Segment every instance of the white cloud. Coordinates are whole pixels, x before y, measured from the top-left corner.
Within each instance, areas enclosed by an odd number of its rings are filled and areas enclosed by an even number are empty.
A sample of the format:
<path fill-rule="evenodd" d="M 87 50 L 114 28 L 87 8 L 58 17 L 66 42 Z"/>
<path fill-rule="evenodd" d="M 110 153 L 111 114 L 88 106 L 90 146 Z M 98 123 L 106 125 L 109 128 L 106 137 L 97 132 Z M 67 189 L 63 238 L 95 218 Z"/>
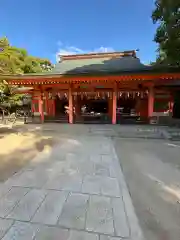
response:
<path fill-rule="evenodd" d="M 58 41 L 58 44 L 57 44 L 59 48 L 56 54 L 56 60 L 59 61 L 60 55 L 67 55 L 80 54 L 87 53 L 104 52 L 112 52 L 115 50 L 111 47 L 105 47 L 101 46 L 101 47 L 90 50 L 77 48 L 76 46 L 66 46 L 60 41 Z"/>
<path fill-rule="evenodd" d="M 112 52 L 115 50 L 111 47 L 104 47 L 102 46 L 94 50 L 94 52 Z"/>

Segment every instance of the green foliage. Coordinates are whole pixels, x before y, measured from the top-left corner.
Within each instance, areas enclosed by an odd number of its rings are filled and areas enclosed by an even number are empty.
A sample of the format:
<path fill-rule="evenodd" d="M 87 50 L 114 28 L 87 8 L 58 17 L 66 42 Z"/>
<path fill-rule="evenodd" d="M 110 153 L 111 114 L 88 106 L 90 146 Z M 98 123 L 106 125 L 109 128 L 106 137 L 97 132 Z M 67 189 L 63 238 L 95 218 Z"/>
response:
<path fill-rule="evenodd" d="M 0 73 L 1 75 L 6 74 L 18 74 L 33 73 L 37 73 L 49 71 L 53 68 L 53 66 L 49 60 L 28 55 L 28 53 L 25 49 L 14 47 L 16 46 L 11 46 L 11 45 L 6 37 L 2 37 L 1 39 L 0 37 Z M 10 87 L 6 84 L 4 84 L 3 80 L 0 80 L 0 102 L 18 102 L 21 98 L 22 95 L 16 95 L 12 96 L 13 88 L 14 87 Z"/>
<path fill-rule="evenodd" d="M 5 37 L 1 38 L 0 39 L 0 74 L 16 74 L 31 73 L 35 73 L 47 71 L 51 70 L 53 66 L 49 60 L 36 57 L 30 56 L 25 49 L 15 47 L 10 45 L 9 40 Z"/>
<path fill-rule="evenodd" d="M 152 18 L 153 22 L 158 24 L 159 25 L 156 32 L 155 39 L 154 37 L 155 42 L 159 44 L 158 53 L 158 57 L 157 61 L 161 63 L 165 63 L 174 66 L 180 66 L 180 0 L 156 0 L 155 3 L 155 9 L 152 14 Z"/>

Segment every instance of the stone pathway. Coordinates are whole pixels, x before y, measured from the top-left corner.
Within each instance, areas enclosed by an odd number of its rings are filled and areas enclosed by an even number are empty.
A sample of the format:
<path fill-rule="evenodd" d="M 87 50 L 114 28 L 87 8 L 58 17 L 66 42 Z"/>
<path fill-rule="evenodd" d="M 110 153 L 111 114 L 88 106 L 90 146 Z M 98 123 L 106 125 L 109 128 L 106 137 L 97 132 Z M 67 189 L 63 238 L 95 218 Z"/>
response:
<path fill-rule="evenodd" d="M 7 240 L 25 239 L 48 240 L 118 240 L 123 238 L 128 239 L 141 240 L 143 238 L 126 185 L 113 145 L 110 139 L 102 136 L 84 136 L 65 138 L 62 144 L 57 145 L 53 148 L 52 152 L 38 156 L 37 160 L 0 185 L 0 239 Z"/>

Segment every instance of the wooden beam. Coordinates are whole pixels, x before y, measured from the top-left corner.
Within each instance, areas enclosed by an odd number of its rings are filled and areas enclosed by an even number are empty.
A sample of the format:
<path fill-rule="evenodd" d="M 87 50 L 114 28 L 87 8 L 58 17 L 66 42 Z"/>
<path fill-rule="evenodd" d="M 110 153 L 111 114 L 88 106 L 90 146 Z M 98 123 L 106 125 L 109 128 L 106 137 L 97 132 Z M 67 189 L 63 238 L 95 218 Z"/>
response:
<path fill-rule="evenodd" d="M 100 76 L 96 75 L 92 76 L 88 75 L 81 76 L 75 75 L 59 75 L 45 76 L 47 75 L 39 76 L 20 76 L 13 79 L 9 79 L 8 84 L 17 85 L 24 85 L 28 86 L 37 85 L 48 85 L 55 84 L 82 83 L 91 83 L 96 82 L 94 83 L 100 82 L 111 83 L 115 82 L 128 81 L 143 81 L 143 82 L 156 80 L 161 81 L 172 80 L 172 81 L 176 80 L 180 78 L 180 73 L 165 73 L 153 74 L 147 73 L 145 74 L 140 74 L 112 75 L 108 75 Z"/>

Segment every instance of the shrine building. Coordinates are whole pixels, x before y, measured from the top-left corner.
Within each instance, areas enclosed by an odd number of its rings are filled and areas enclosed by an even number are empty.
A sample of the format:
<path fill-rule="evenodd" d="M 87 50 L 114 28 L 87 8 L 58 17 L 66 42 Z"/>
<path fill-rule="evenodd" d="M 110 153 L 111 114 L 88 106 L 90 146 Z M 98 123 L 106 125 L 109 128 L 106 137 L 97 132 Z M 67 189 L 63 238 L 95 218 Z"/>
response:
<path fill-rule="evenodd" d="M 22 87 L 23 93 L 27 93 L 31 95 L 31 111 L 36 118 L 42 123 L 47 121 L 68 122 L 71 124 L 76 123 L 89 123 L 93 122 L 104 123 L 110 123 L 114 124 L 124 122 L 129 119 L 133 119 L 136 121 L 148 122 L 155 114 L 171 114 L 173 110 L 174 98 L 174 83 L 180 79 L 180 71 L 175 68 L 145 65 L 142 64 L 136 55 L 136 51 L 132 50 L 133 51 L 98 53 L 80 54 L 76 55 L 60 56 L 60 60 L 51 71 L 42 73 L 15 75 L 8 75 L 0 76 L 7 81 L 9 85 L 16 85 Z"/>

